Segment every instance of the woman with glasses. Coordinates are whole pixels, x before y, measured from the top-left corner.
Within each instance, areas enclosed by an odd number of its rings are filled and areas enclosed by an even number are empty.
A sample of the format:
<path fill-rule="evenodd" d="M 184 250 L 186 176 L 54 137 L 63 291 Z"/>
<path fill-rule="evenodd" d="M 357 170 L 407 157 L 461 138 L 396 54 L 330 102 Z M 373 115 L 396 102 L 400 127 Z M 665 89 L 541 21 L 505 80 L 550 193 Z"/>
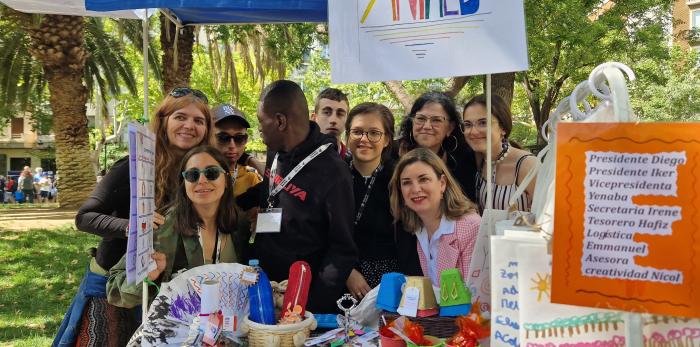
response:
<path fill-rule="evenodd" d="M 482 210 L 488 208 L 504 210 L 510 209 L 509 200 L 528 173 L 536 166 L 537 160 L 531 153 L 518 148 L 516 144 L 510 142 L 508 138 L 512 129 L 512 118 L 509 106 L 497 95 L 492 95 L 491 105 L 492 109 L 492 155 L 490 159 L 492 163 L 493 201 L 492 206 L 486 206 L 486 200 L 488 188 L 486 182 L 487 128 L 486 98 L 483 94 L 474 97 L 468 101 L 463 110 L 463 122 L 465 140 L 474 149 L 478 161 L 477 182 L 478 201 Z M 514 208 L 520 211 L 529 211 L 535 186 L 535 179 L 525 188 L 525 193 L 516 200 Z"/>
<path fill-rule="evenodd" d="M 129 163 L 127 156 L 115 163 L 81 207 L 76 216 L 77 229 L 97 235 L 102 239 L 91 260 L 89 269 L 53 343 L 72 344 L 77 340 L 78 345 L 125 345 L 136 327 L 140 314 L 139 310 L 125 310 L 109 305 L 104 297 L 104 288 L 107 272 L 125 254 L 127 246 L 127 228 L 129 220 L 130 196 Z M 175 88 L 162 101 L 150 123 L 151 129 L 156 135 L 155 193 L 154 229 L 164 222 L 162 214 L 172 202 L 174 195 L 173 187 L 177 185 L 181 160 L 187 151 L 197 146 L 211 143 L 212 123 L 207 97 L 201 92 L 190 88 Z M 94 287 L 103 290 L 87 295 L 86 290 Z M 86 307 L 85 320 L 80 317 Z"/>
<path fill-rule="evenodd" d="M 352 154 L 350 169 L 352 175 L 355 206 L 354 231 L 354 239 L 359 251 L 359 261 L 349 275 L 346 284 L 352 295 L 361 300 L 372 288 L 378 285 L 383 274 L 398 271 L 397 257 L 395 247 L 392 219 L 389 209 L 389 199 L 388 184 L 395 164 L 388 154 L 394 132 L 394 117 L 390 110 L 383 105 L 367 101 L 356 106 L 349 112 L 346 122 L 347 135 L 346 142 Z"/>
<path fill-rule="evenodd" d="M 475 244 L 481 219 L 477 212 L 477 206 L 464 196 L 457 181 L 453 177 L 442 160 L 432 151 L 422 148 L 418 148 L 404 155 L 397 164 L 390 185 L 391 198 L 390 196 L 391 211 L 397 223 L 401 223 L 406 233 L 417 236 L 413 246 L 417 250 L 423 275 L 430 278 L 434 286 L 439 286 L 440 273 L 445 269 L 456 268 L 460 271 L 463 279 L 467 278 L 468 270 Z"/>
<path fill-rule="evenodd" d="M 457 179 L 464 194 L 473 201 L 476 199 L 475 184 L 476 163 L 473 152 L 465 142 L 461 128 L 462 121 L 451 97 L 444 93 L 434 92 L 429 92 L 420 96 L 414 103 L 409 114 L 404 120 L 401 126 L 398 149 L 400 157 L 414 148 L 426 148 L 432 151 L 445 162 L 452 175 Z"/>
<path fill-rule="evenodd" d="M 208 146 L 200 146 L 191 150 L 184 156 L 180 169 L 181 175 L 175 191 L 174 205 L 168 212 L 166 221 L 155 234 L 154 247 L 155 251 L 152 257 L 156 263 L 156 269 L 148 273 L 148 279 L 156 283 L 168 282 L 174 273 L 206 264 L 238 262 L 232 235 L 237 231 L 237 215 L 234 202 L 232 181 L 226 175 L 229 169 L 226 158 L 216 149 Z M 132 308 L 142 303 L 142 282 L 128 285 L 126 277 L 126 256 L 110 269 L 107 284 L 107 299 L 110 304 L 121 307 Z"/>

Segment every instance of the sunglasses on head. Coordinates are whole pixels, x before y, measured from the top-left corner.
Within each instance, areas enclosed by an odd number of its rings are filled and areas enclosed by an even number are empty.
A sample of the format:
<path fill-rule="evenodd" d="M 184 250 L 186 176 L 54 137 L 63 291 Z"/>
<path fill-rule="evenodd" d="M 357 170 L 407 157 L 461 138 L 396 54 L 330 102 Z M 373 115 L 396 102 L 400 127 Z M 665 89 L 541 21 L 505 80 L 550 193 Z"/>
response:
<path fill-rule="evenodd" d="M 182 97 L 186 95 L 191 94 L 208 104 L 208 99 L 206 95 L 201 91 L 196 89 L 194 89 L 187 87 L 177 87 L 179 88 L 174 88 L 170 93 L 169 95 L 176 98 Z"/>
<path fill-rule="evenodd" d="M 216 134 L 216 136 L 217 141 L 222 145 L 229 144 L 232 139 L 236 145 L 241 145 L 247 142 L 248 138 L 248 134 L 239 134 L 231 135 L 224 133 L 220 133 Z"/>
<path fill-rule="evenodd" d="M 219 178 L 220 174 L 226 171 L 220 167 L 211 166 L 213 167 L 208 167 L 204 169 L 192 168 L 182 172 L 182 175 L 185 180 L 191 183 L 194 183 L 198 181 L 200 177 L 200 174 L 203 174 L 205 178 L 209 181 L 213 181 Z"/>

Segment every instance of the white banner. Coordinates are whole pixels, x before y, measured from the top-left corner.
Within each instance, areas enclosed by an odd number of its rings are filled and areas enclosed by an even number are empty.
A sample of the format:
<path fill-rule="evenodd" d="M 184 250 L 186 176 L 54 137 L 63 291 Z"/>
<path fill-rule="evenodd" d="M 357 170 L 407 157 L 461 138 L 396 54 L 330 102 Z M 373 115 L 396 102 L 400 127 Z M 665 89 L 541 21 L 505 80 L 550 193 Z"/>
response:
<path fill-rule="evenodd" d="M 334 83 L 349 83 L 394 80 L 406 80 L 519 71 L 528 70 L 528 61 L 523 0 L 329 0 L 331 75 Z"/>

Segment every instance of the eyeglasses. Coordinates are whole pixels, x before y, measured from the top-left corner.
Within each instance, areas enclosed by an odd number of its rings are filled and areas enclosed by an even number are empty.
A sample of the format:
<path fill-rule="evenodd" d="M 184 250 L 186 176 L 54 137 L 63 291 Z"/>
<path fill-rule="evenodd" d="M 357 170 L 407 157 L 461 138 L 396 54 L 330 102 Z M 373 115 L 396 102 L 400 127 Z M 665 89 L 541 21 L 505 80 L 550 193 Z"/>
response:
<path fill-rule="evenodd" d="M 368 142 L 375 143 L 380 141 L 384 133 L 380 131 L 376 130 L 372 130 L 366 131 L 356 128 L 352 128 L 354 129 L 350 129 L 349 134 L 350 139 L 358 141 L 365 135 L 367 135 Z"/>
<path fill-rule="evenodd" d="M 477 123 L 473 123 L 470 121 L 464 121 L 463 123 L 464 131 L 467 132 L 474 128 L 481 131 L 487 128 L 487 120 L 485 119 L 480 119 L 475 122 Z"/>
<path fill-rule="evenodd" d="M 224 145 L 225 145 L 229 144 L 231 140 L 237 145 L 242 145 L 246 143 L 248 139 L 248 135 L 246 134 L 239 134 L 231 135 L 224 133 L 218 133 L 217 135 L 216 133 L 216 138 L 219 144 Z"/>
<path fill-rule="evenodd" d="M 188 170 L 182 172 L 182 175 L 185 180 L 191 183 L 194 183 L 198 181 L 200 177 L 200 174 L 204 174 L 204 177 L 209 181 L 214 181 L 218 179 L 221 173 L 225 173 L 224 169 L 220 167 L 212 166 L 213 167 L 208 167 L 204 169 L 192 168 Z"/>
<path fill-rule="evenodd" d="M 174 88 L 170 93 L 169 95 L 178 98 L 182 97 L 186 95 L 191 94 L 196 97 L 208 104 L 208 99 L 206 95 L 201 91 L 196 89 L 194 89 L 187 87 L 177 87 L 179 88 Z"/>
<path fill-rule="evenodd" d="M 428 121 L 432 125 L 437 127 L 441 126 L 446 122 L 446 118 L 443 116 L 430 116 L 419 114 L 415 114 L 417 115 L 413 116 L 413 121 L 416 126 L 424 126 Z"/>

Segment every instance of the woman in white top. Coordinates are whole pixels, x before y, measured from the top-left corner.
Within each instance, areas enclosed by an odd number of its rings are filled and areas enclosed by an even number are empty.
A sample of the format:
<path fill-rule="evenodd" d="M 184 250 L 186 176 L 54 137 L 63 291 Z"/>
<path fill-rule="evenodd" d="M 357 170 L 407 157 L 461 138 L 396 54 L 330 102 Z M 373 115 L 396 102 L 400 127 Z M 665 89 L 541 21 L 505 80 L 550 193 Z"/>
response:
<path fill-rule="evenodd" d="M 509 106 L 497 95 L 492 95 L 492 155 L 491 159 L 492 163 L 493 202 L 492 206 L 486 206 L 486 196 L 488 188 L 486 182 L 486 161 L 487 145 L 486 141 L 487 129 L 486 97 L 482 94 L 474 97 L 468 101 L 463 110 L 463 121 L 465 139 L 474 151 L 477 159 L 477 193 L 479 205 L 482 210 L 489 208 L 503 210 L 507 210 L 511 207 L 509 203 L 510 198 L 514 195 L 520 184 L 530 171 L 535 167 L 537 159 L 530 153 L 522 149 L 508 139 L 512 128 L 512 118 Z M 534 178 L 526 188 L 524 193 L 515 202 L 515 209 L 522 211 L 529 211 L 535 187 Z"/>

